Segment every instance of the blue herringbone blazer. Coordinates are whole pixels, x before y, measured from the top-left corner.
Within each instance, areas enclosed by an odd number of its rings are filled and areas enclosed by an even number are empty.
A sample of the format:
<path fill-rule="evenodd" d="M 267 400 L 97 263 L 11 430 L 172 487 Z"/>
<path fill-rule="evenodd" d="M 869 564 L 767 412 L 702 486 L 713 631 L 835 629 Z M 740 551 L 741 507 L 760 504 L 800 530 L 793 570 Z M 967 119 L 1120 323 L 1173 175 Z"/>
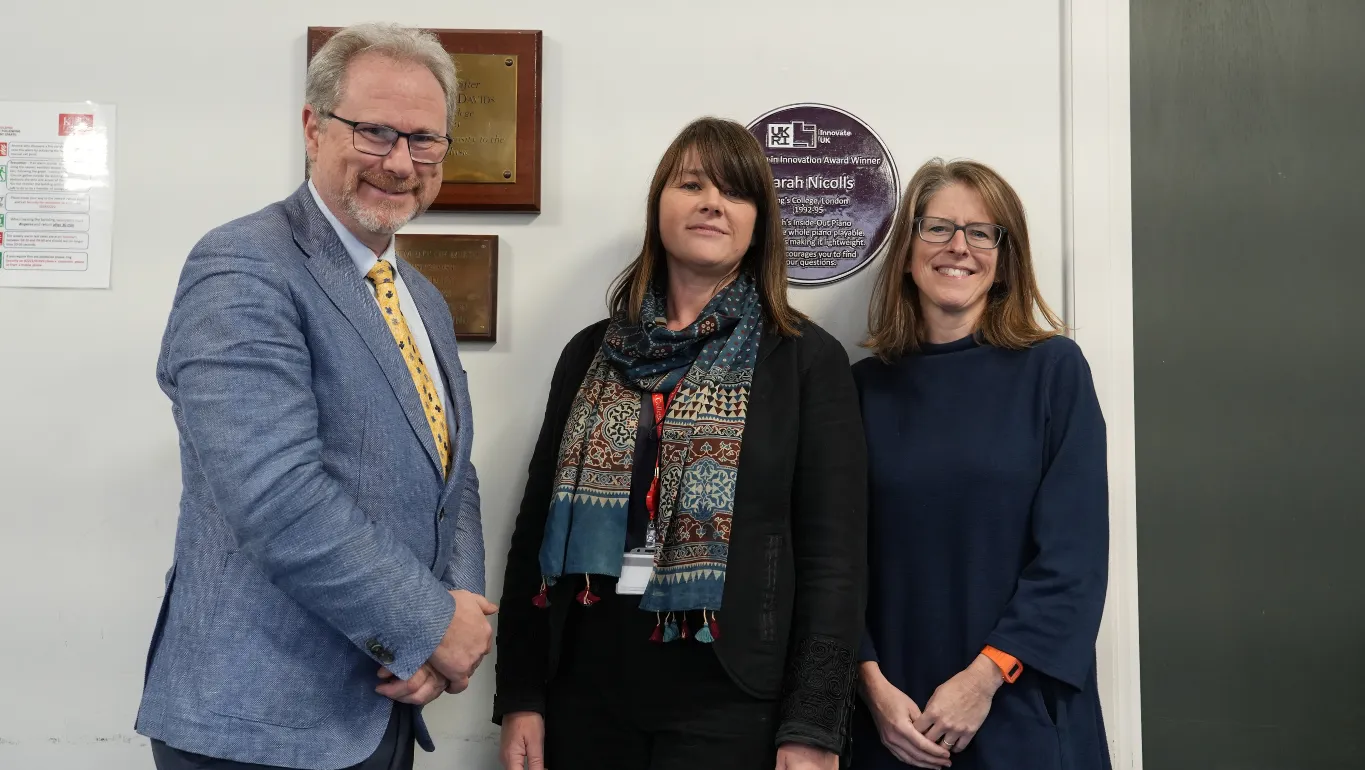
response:
<path fill-rule="evenodd" d="M 450 313 L 439 292 L 405 261 L 397 265 L 426 326 L 447 389 L 453 471 L 443 480 L 436 448 L 416 389 L 370 290 L 304 184 L 288 199 L 211 231 L 193 248 L 183 269 L 159 357 L 157 375 L 179 430 L 183 494 L 165 595 L 148 654 L 145 686 L 136 723 L 138 732 L 184 750 L 248 763 L 328 770 L 356 764 L 373 752 L 385 730 L 392 702 L 374 692 L 381 665 L 407 679 L 425 662 L 441 638 L 453 611 L 450 587 L 484 593 L 484 557 L 477 476 L 471 463 L 472 413 Z M 419 719 L 419 741 L 430 751 L 430 738 Z"/>

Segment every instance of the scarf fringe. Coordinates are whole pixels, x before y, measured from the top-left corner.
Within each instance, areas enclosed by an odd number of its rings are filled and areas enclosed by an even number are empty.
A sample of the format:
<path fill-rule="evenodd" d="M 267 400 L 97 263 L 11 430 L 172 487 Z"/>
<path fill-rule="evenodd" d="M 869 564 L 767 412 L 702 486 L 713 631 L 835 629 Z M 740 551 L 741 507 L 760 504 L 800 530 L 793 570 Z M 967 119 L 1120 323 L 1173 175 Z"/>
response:
<path fill-rule="evenodd" d="M 681 623 L 674 621 L 672 611 L 665 616 L 661 612 L 656 612 L 656 625 L 648 640 L 653 643 L 667 643 L 681 639 L 685 641 L 691 639 L 703 644 L 711 644 L 720 638 L 720 628 L 714 612 L 702 609 L 702 624 L 695 633 L 691 633 L 687 618 L 687 612 L 682 612 Z"/>

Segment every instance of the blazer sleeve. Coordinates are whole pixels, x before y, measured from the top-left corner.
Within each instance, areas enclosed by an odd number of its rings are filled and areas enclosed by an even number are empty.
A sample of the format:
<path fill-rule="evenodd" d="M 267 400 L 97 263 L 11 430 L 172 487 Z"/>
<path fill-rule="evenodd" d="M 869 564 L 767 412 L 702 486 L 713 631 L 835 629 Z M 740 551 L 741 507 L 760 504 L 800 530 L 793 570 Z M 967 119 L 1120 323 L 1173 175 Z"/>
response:
<path fill-rule="evenodd" d="M 239 549 L 276 587 L 323 619 L 400 678 L 410 678 L 430 656 L 444 635 L 454 610 L 453 599 L 437 579 L 388 528 L 376 527 L 324 467 L 308 340 L 287 280 L 267 255 L 244 250 L 222 232 L 198 243 L 186 262 L 162 349 L 162 375 L 186 429 L 187 451 L 195 452 L 212 497 Z"/>
<path fill-rule="evenodd" d="M 1019 577 L 1015 593 L 986 643 L 1051 677 L 1082 689 L 1091 669 L 1106 592 L 1109 542 L 1106 443 L 1105 426 L 1088 365 L 1076 345 L 1065 339 L 1062 352 L 1045 381 L 1047 418 L 1045 438 L 1048 462 L 1032 507 L 1032 536 L 1035 555 Z"/>
<path fill-rule="evenodd" d="M 507 558 L 497 633 L 496 689 L 493 707 L 493 722 L 500 725 L 505 715 L 525 711 L 544 713 L 549 654 L 549 611 L 534 607 L 532 601 L 542 585 L 539 554 L 553 486 L 559 446 L 572 400 L 577 391 L 585 363 L 585 355 L 590 355 L 597 327 L 589 327 L 567 344 L 556 366 L 541 427 L 528 469 L 527 479 Z"/>
<path fill-rule="evenodd" d="M 845 749 L 854 701 L 855 653 L 863 634 L 866 579 L 865 563 L 867 472 L 866 448 L 855 387 L 847 355 L 839 343 L 824 333 L 808 331 L 801 343 L 811 345 L 808 365 L 801 370 L 799 417 L 800 424 L 793 490 L 792 535 L 796 584 L 794 612 L 777 743 L 800 742 L 840 753 Z"/>

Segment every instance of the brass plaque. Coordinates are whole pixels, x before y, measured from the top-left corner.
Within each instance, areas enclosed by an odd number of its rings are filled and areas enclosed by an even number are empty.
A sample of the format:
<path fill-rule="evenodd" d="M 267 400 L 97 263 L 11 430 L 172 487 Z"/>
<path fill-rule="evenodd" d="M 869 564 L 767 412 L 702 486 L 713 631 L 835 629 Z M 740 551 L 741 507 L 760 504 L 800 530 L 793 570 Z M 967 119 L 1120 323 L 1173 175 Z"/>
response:
<path fill-rule="evenodd" d="M 450 128 L 452 146 L 444 165 L 443 182 L 516 184 L 517 178 L 517 89 L 519 56 L 514 54 L 452 53 L 451 57 L 456 66 L 459 85 L 455 117 Z"/>
<path fill-rule="evenodd" d="M 482 235 L 398 234 L 395 246 L 397 254 L 422 273 L 443 295 L 453 316 L 456 335 L 459 340 L 495 341 L 496 336 L 497 264 L 497 235 Z"/>

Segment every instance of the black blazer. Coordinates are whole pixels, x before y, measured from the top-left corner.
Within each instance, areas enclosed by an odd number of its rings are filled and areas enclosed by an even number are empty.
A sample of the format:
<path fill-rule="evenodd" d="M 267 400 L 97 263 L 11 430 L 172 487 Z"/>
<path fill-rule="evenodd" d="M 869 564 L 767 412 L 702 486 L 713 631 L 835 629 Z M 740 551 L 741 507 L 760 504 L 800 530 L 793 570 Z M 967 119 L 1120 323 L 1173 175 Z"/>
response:
<path fill-rule="evenodd" d="M 782 700 L 777 742 L 800 742 L 842 753 L 854 702 L 855 652 L 862 633 L 866 575 L 866 450 L 856 391 L 846 352 L 836 339 L 809 321 L 798 338 L 787 338 L 765 330 L 759 349 L 738 470 L 735 510 L 720 621 L 724 631 L 713 647 L 723 667 L 738 686 L 752 696 Z M 572 581 L 559 581 L 547 610 L 531 605 L 542 584 L 538 559 L 562 434 L 576 393 L 603 339 L 606 320 L 582 330 L 566 346 L 557 365 L 508 556 L 498 628 L 494 721 L 519 710 L 544 713 L 546 684 L 554 675 L 573 588 Z"/>

